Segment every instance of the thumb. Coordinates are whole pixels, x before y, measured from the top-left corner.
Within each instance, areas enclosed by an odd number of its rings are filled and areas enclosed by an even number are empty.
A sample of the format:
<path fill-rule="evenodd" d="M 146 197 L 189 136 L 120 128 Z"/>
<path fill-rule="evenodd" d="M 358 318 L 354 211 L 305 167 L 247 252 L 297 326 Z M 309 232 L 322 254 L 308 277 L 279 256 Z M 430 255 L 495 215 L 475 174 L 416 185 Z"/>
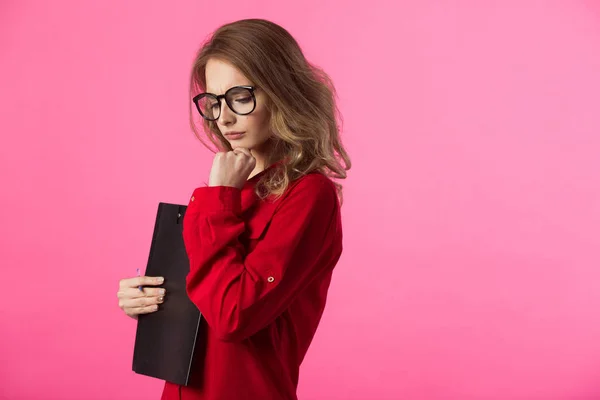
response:
<path fill-rule="evenodd" d="M 237 148 L 233 150 L 235 154 L 240 154 L 240 153 L 244 154 L 249 157 L 254 158 L 253 153 L 252 155 L 251 150 L 244 148 Z"/>

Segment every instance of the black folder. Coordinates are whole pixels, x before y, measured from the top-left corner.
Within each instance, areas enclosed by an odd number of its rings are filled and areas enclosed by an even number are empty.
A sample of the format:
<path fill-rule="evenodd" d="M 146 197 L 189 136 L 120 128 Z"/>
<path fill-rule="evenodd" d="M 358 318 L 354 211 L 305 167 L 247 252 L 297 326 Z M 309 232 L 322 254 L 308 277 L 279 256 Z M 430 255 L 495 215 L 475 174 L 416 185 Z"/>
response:
<path fill-rule="evenodd" d="M 189 298 L 186 291 L 186 277 L 189 271 L 189 263 L 182 236 L 183 219 L 187 206 L 160 202 L 158 208 L 146 271 L 146 276 L 163 276 L 165 280 L 163 286 L 166 290 L 165 300 L 156 312 L 139 315 L 136 334 L 133 358 L 133 369 L 136 373 L 183 385 L 189 384 L 195 345 L 200 326 L 201 314 Z"/>

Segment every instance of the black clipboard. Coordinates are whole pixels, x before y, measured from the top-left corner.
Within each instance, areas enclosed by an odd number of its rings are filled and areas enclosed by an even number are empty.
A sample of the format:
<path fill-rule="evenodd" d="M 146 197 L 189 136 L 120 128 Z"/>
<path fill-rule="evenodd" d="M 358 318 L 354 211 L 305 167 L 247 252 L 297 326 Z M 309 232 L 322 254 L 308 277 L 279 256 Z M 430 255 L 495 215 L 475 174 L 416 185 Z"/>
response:
<path fill-rule="evenodd" d="M 189 271 L 189 260 L 184 245 L 182 234 L 183 220 L 187 206 L 160 202 L 158 208 L 146 271 L 146 276 L 163 276 L 165 280 L 163 286 L 166 290 L 165 300 L 156 312 L 139 315 L 134 348 L 132 369 L 136 373 L 160 379 L 181 385 L 188 385 L 190 379 L 194 352 L 201 321 L 201 313 L 188 297 L 186 290 L 186 277 Z"/>

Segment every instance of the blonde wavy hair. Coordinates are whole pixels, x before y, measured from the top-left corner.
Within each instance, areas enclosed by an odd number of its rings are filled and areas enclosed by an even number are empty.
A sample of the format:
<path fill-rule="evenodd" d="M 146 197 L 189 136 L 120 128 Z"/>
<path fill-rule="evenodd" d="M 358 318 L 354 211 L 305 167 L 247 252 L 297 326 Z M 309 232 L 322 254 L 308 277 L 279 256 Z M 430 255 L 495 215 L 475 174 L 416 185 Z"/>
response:
<path fill-rule="evenodd" d="M 265 165 L 277 164 L 270 173 L 265 174 L 259 179 L 256 192 L 263 199 L 271 195 L 281 196 L 293 181 L 309 173 L 317 171 L 333 179 L 345 179 L 351 166 L 351 161 L 342 144 L 340 137 L 341 116 L 336 103 L 337 95 L 332 81 L 324 71 L 308 62 L 296 40 L 283 27 L 264 19 L 245 19 L 221 26 L 206 40 L 197 54 L 192 67 L 190 85 L 190 99 L 195 95 L 206 90 L 205 69 L 209 58 L 217 58 L 228 62 L 237 68 L 255 85 L 261 88 L 267 95 L 267 108 L 270 112 L 271 150 Z M 220 151 L 232 151 L 230 144 L 221 134 L 215 122 L 203 120 L 204 132 L 212 144 Z M 190 124 L 195 135 L 205 146 L 212 150 L 198 130 L 194 121 L 195 107 L 190 100 Z M 342 186 L 334 180 L 340 198 L 342 194 Z"/>

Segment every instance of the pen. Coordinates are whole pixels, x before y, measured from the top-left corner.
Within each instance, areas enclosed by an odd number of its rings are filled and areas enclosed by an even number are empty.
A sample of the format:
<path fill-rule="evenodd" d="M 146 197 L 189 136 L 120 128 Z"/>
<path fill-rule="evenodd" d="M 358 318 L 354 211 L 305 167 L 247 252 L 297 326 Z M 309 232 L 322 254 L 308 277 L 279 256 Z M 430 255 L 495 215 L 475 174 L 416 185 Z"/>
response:
<path fill-rule="evenodd" d="M 137 275 L 138 277 L 142 276 L 140 274 L 140 270 L 141 269 L 137 268 Z M 141 291 L 143 291 L 143 289 L 141 285 L 139 285 L 138 288 Z"/>

